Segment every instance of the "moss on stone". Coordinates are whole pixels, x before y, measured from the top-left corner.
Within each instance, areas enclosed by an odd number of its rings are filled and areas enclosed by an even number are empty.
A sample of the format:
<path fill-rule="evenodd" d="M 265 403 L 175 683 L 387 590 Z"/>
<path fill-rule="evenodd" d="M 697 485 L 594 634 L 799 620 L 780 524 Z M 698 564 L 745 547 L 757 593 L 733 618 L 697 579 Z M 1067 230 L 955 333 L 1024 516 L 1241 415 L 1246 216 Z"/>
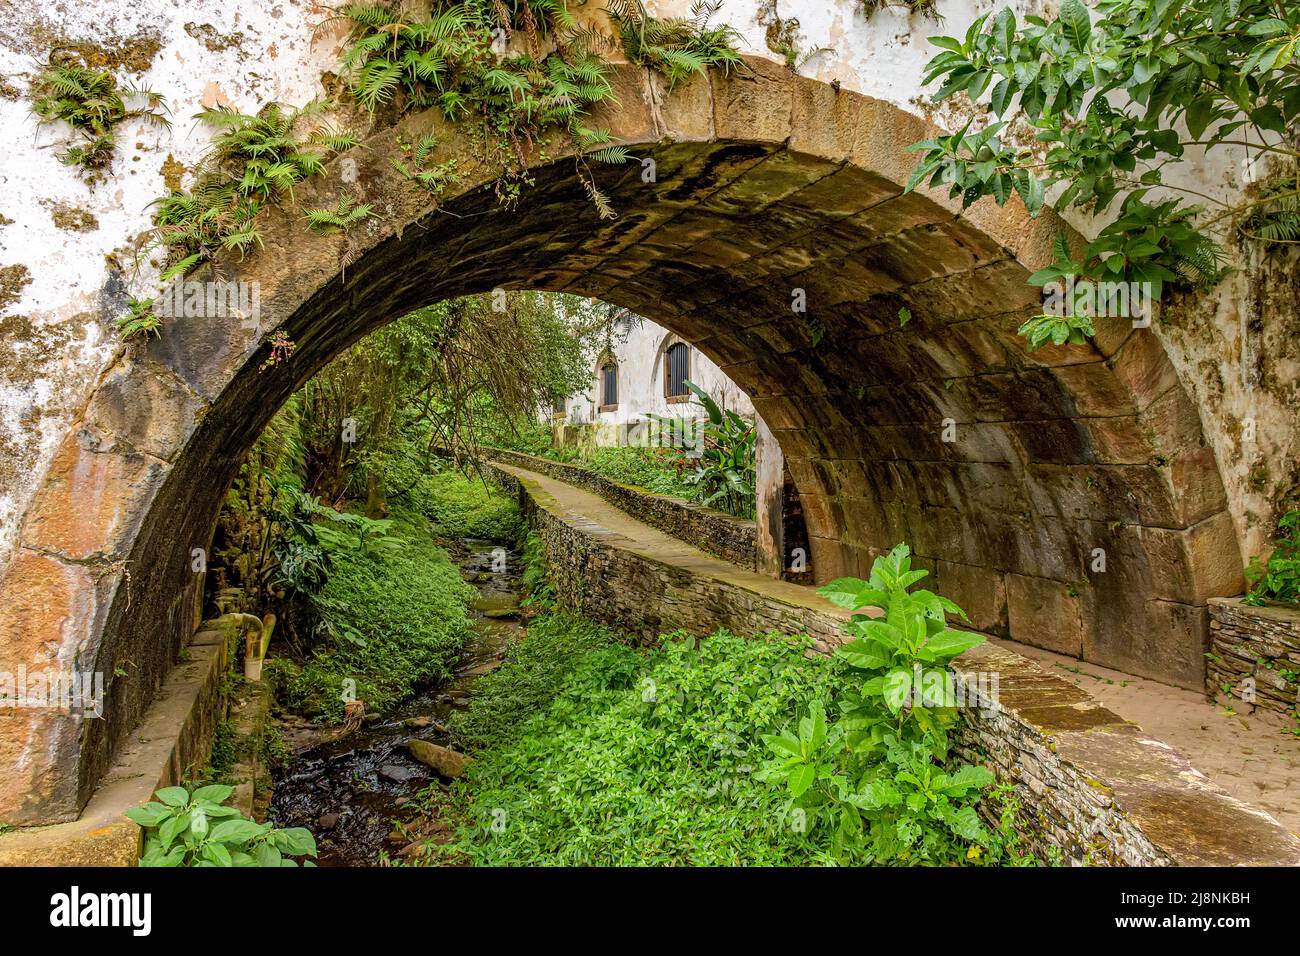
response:
<path fill-rule="evenodd" d="M 51 209 L 51 218 L 55 225 L 61 229 L 74 232 L 90 232 L 99 229 L 99 223 L 96 217 L 88 211 L 62 202 L 56 202 Z"/>
<path fill-rule="evenodd" d="M 5 266 L 0 266 L 0 312 L 3 312 L 21 299 L 23 290 L 32 280 L 30 271 L 26 265 L 20 264 Z"/>

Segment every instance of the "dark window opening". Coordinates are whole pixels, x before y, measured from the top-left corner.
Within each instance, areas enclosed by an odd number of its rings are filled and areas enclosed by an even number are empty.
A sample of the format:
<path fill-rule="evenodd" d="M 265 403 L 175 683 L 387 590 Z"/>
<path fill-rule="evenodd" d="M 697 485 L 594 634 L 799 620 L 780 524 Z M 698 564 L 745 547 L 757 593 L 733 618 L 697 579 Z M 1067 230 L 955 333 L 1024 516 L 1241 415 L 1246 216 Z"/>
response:
<path fill-rule="evenodd" d="M 618 368 L 616 364 L 611 363 L 601 366 L 601 408 L 618 405 Z"/>
<path fill-rule="evenodd" d="M 688 396 L 689 392 L 686 384 L 690 376 L 690 350 L 687 344 L 679 342 L 674 344 L 667 349 L 665 357 L 665 393 L 668 398 Z"/>

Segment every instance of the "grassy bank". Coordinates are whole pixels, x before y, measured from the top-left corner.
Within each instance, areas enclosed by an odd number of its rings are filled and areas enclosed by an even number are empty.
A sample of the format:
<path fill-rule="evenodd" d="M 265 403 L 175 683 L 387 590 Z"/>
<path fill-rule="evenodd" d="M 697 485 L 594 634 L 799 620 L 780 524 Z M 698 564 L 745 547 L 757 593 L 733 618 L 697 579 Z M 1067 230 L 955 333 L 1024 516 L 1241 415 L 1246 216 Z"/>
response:
<path fill-rule="evenodd" d="M 397 515 L 387 532 L 364 547 L 333 552 L 328 577 L 311 602 L 321 621 L 321 638 L 311 657 L 299 666 L 284 660 L 275 661 L 284 703 L 296 712 L 331 723 L 341 721 L 346 700 L 353 697 L 365 701 L 368 711 L 384 710 L 410 694 L 420 684 L 447 676 L 469 632 L 471 621 L 466 607 L 475 594 L 445 551 L 436 545 L 427 522 L 418 514 Z"/>
<path fill-rule="evenodd" d="M 436 534 L 445 538 L 477 538 L 501 542 L 516 542 L 522 535 L 522 518 L 517 502 L 480 477 L 466 475 L 448 466 L 442 471 L 422 477 L 410 494 L 413 507 L 430 521 Z"/>
<path fill-rule="evenodd" d="M 634 650 L 612 633 L 580 619 L 557 615 L 536 623 L 502 669 L 481 681 L 467 711 L 452 728 L 478 759 L 452 794 L 461 824 L 456 842 L 441 851 L 481 865 L 716 865 L 809 863 L 824 860 L 823 850 L 793 823 L 783 791 L 754 778 L 753 771 L 766 755 L 760 734 L 797 718 L 795 702 L 836 680 L 837 664 L 824 657 L 805 658 L 802 641 L 779 638 L 745 640 L 723 632 L 701 642 L 678 638 L 653 651 Z"/>

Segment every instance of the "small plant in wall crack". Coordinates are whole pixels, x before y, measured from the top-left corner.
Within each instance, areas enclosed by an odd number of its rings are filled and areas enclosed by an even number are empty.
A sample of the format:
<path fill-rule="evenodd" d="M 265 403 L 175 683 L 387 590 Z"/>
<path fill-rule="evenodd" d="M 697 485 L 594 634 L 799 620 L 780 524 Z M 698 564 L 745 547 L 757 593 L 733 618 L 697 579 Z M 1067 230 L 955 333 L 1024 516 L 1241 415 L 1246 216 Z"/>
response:
<path fill-rule="evenodd" d="M 1267 600 L 1300 605 L 1300 509 L 1290 509 L 1278 522 L 1278 536 L 1274 542 L 1274 551 L 1262 562 L 1258 556 L 1252 556 L 1244 576 L 1251 587 L 1242 603 L 1261 607 Z"/>
<path fill-rule="evenodd" d="M 374 215 L 372 203 L 358 204 L 352 195 L 345 193 L 340 195 L 334 207 L 320 208 L 307 210 L 305 218 L 310 228 L 315 232 L 345 231 Z"/>
<path fill-rule="evenodd" d="M 448 186 L 453 185 L 458 179 L 457 168 L 458 164 L 455 158 L 439 163 L 432 162 L 433 155 L 439 143 L 438 138 L 431 133 L 421 138 L 419 142 L 413 145 L 399 142 L 399 146 L 409 159 L 392 158 L 390 162 L 394 169 L 419 185 L 435 197 L 440 196 Z"/>
<path fill-rule="evenodd" d="M 862 0 L 862 4 L 865 13 L 869 17 L 882 10 L 888 8 L 905 9 L 913 13 L 919 13 L 928 18 L 936 20 L 940 19 L 937 10 L 937 0 Z"/>
<path fill-rule="evenodd" d="M 722 5 L 721 0 L 697 0 L 692 5 L 689 18 L 654 18 L 648 14 L 641 0 L 611 0 L 606 9 L 619 31 L 622 49 L 632 62 L 655 69 L 667 78 L 671 86 L 696 74 L 704 74 L 711 68 L 721 69 L 725 75 L 745 67 L 744 61 L 736 49 L 740 35 L 729 25 L 714 26 L 710 23 Z"/>
<path fill-rule="evenodd" d="M 622 163 L 631 158 L 625 149 L 611 142 L 608 131 L 589 122 L 594 106 L 617 104 L 604 54 L 622 47 L 630 60 L 659 70 L 673 82 L 716 65 L 728 71 L 743 64 L 733 45 L 734 30 L 707 26 L 716 4 L 697 4 L 691 19 L 661 20 L 648 16 L 639 0 L 614 0 L 607 9 L 621 37 L 612 37 L 590 28 L 580 28 L 566 4 L 551 2 L 502 3 L 497 0 L 437 1 L 423 14 L 399 4 L 346 4 L 339 13 L 352 27 L 341 61 L 344 80 L 356 101 L 372 112 L 389 106 L 399 110 L 435 108 L 464 132 L 479 160 L 495 173 L 495 192 L 502 204 L 511 205 L 532 181 L 528 170 L 534 161 L 544 161 L 556 135 L 567 136 L 576 148 L 575 169 L 580 182 L 603 219 L 613 216 L 613 208 L 590 170 L 589 163 Z M 397 168 L 434 192 L 449 171 L 417 161 Z M 511 37 L 521 33 L 526 52 L 511 51 Z"/>
<path fill-rule="evenodd" d="M 109 167 L 116 153 L 116 127 L 122 122 L 133 118 L 163 125 L 169 125 L 161 95 L 148 89 L 121 85 L 111 71 L 87 68 L 73 53 L 54 50 L 48 62 L 31 84 L 32 110 L 44 123 L 66 123 L 82 141 L 78 144 L 68 146 L 58 157 L 63 163 L 76 167 L 85 175 L 91 176 Z"/>
<path fill-rule="evenodd" d="M 160 335 L 161 318 L 154 310 L 155 298 L 142 299 L 131 296 L 128 302 L 128 312 L 116 321 L 117 331 L 123 339 L 129 339 L 139 336 L 146 338 L 150 335 Z"/>

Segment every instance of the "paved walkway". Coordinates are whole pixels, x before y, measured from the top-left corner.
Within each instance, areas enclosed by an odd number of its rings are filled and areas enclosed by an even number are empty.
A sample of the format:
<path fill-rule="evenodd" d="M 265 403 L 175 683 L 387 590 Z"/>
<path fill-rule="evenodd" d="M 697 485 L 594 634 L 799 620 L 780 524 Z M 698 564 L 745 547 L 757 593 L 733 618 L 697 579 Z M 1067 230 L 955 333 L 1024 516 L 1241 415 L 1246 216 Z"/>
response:
<path fill-rule="evenodd" d="M 1039 662 L 1045 671 L 1079 686 L 1111 711 L 1143 728 L 1147 733 L 1181 750 L 1196 768 L 1232 795 L 1271 814 L 1289 831 L 1300 836 L 1300 738 L 1285 732 L 1286 723 L 1272 715 L 1232 716 L 1197 693 L 1111 670 L 1014 642 L 995 640 L 997 644 Z M 594 494 L 539 473 L 498 463 L 498 467 L 539 484 L 571 517 L 631 540 L 637 550 L 668 562 L 742 584 L 801 607 L 835 610 L 810 587 L 774 580 L 709 555 L 680 540 L 640 522 Z"/>

